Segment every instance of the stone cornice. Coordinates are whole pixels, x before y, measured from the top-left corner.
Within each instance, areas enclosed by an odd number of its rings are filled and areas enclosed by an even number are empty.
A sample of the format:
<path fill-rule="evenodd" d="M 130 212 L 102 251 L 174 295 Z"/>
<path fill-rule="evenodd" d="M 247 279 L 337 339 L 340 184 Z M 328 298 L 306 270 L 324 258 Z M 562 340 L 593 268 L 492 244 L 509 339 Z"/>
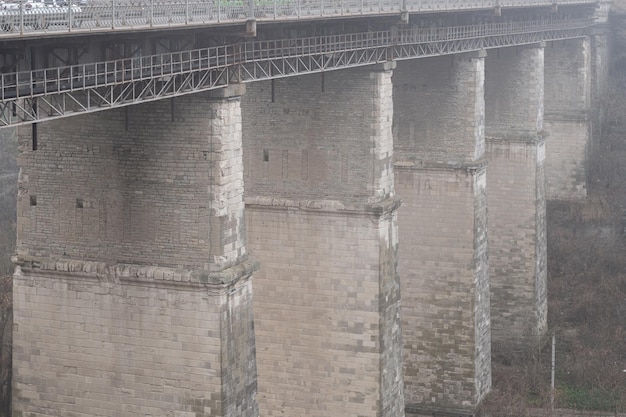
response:
<path fill-rule="evenodd" d="M 16 273 L 27 274 L 64 275 L 79 279 L 95 280 L 114 283 L 129 282 L 146 285 L 188 287 L 201 287 L 221 291 L 236 285 L 240 282 L 248 279 L 259 267 L 259 262 L 252 260 L 246 260 L 238 264 L 220 271 L 210 271 L 119 263 L 115 264 L 108 264 L 103 262 L 62 258 L 48 258 L 19 255 L 11 258 L 16 267 Z"/>

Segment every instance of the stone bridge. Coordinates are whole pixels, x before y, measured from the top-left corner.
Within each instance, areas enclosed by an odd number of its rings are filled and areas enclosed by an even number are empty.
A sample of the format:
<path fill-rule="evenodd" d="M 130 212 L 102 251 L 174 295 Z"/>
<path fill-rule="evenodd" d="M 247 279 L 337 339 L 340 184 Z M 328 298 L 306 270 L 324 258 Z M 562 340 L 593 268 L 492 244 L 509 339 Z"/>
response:
<path fill-rule="evenodd" d="M 607 71 L 607 3 L 530 1 L 362 2 L 168 2 L 126 3 L 114 1 L 109 6 L 66 8 L 67 17 L 54 25 L 31 21 L 18 9 L 0 35 L 0 126 L 19 128 L 18 238 L 14 278 L 13 417 L 57 416 L 270 417 L 332 416 L 395 417 L 418 414 L 472 415 L 491 387 L 491 351 L 533 345 L 547 332 L 546 199 L 583 199 L 586 194 L 586 156 L 598 131 Z"/>

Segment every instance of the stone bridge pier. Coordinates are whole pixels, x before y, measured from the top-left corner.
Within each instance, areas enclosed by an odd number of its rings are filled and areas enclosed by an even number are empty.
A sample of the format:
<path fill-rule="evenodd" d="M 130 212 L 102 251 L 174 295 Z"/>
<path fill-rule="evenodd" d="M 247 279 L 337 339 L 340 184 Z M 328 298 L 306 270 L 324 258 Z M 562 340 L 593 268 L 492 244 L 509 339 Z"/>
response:
<path fill-rule="evenodd" d="M 547 279 L 546 258 L 545 185 L 544 162 L 546 157 L 545 142 L 543 135 L 544 91 L 544 44 L 491 50 L 486 62 L 485 100 L 486 104 L 486 125 L 488 169 L 490 278 L 491 296 L 492 340 L 494 349 L 516 346 L 531 346 L 545 333 L 547 322 Z"/>
<path fill-rule="evenodd" d="M 18 216 L 18 243 L 14 281 L 13 416 L 19 416 L 192 416 L 257 417 L 255 346 L 252 307 L 251 277 L 258 265 L 247 257 L 244 215 L 241 131 L 240 86 L 214 93 L 189 96 L 39 124 L 35 150 L 29 128 L 20 137 Z"/>
<path fill-rule="evenodd" d="M 547 45 L 545 55 L 545 128 L 549 136 L 546 145 L 546 165 L 547 187 L 546 191 L 548 199 L 580 199 L 586 197 L 587 189 L 588 166 L 587 161 L 591 146 L 591 138 L 592 128 L 590 108 L 591 98 L 591 46 L 589 38 L 584 38 L 551 42 Z"/>
<path fill-rule="evenodd" d="M 251 84 L 243 100 L 246 207 L 250 250 L 263 266 L 255 276 L 255 311 L 260 411 L 263 416 L 404 416 L 400 321 L 400 284 L 397 270 L 398 252 L 397 210 L 400 205 L 394 190 L 392 125 L 393 112 L 392 87 L 392 62 L 384 65 L 316 74 Z"/>
<path fill-rule="evenodd" d="M 402 327 L 404 343 L 405 394 L 408 412 L 434 412 L 471 414 L 491 387 L 490 344 L 490 314 L 487 245 L 487 176 L 485 160 L 484 121 L 484 76 L 485 52 L 478 52 L 401 62 L 394 74 L 394 137 L 396 177 L 396 190 L 403 203 L 399 212 L 400 270 L 402 289 Z"/>

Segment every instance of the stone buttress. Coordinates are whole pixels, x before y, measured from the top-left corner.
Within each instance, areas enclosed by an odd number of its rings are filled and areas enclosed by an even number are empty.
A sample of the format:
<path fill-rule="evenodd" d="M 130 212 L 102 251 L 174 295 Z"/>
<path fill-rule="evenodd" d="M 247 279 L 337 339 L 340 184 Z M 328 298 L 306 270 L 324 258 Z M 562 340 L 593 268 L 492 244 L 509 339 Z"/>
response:
<path fill-rule="evenodd" d="M 393 172 L 391 63 L 384 65 L 302 76 L 250 84 L 243 103 L 246 210 L 251 254 L 264 265 L 255 277 L 255 303 L 260 413 L 265 416 L 345 416 L 404 417 L 404 401 L 402 385 L 399 278 L 397 272 L 397 230 L 396 213 L 400 202 L 394 196 Z"/>
<path fill-rule="evenodd" d="M 532 346 L 545 332 L 547 323 L 546 264 L 546 205 L 544 163 L 546 152 L 543 132 L 544 44 L 499 49 L 490 54 L 486 61 L 486 76 L 485 85 L 487 154 L 489 161 L 488 181 L 489 197 L 489 232 L 492 336 L 494 351 L 503 346 Z"/>
<path fill-rule="evenodd" d="M 545 128 L 549 137 L 546 143 L 546 193 L 548 200 L 578 199 L 585 198 L 587 194 L 588 158 L 592 128 L 590 115 L 591 91 L 591 48 L 589 38 L 582 38 L 550 42 L 545 49 Z"/>
<path fill-rule="evenodd" d="M 37 149 L 33 151 L 30 130 L 24 128 L 20 139 L 18 217 L 18 244 L 14 282 L 14 415 L 97 416 L 258 417 L 251 283 L 250 277 L 258 265 L 247 258 L 244 216 L 240 94 L 242 85 L 208 94 L 204 93 L 45 123 L 38 126 Z"/>
<path fill-rule="evenodd" d="M 489 283 L 488 278 L 486 168 L 484 158 L 484 51 L 458 55 L 399 62 L 394 75 L 394 145 L 397 193 L 404 203 L 399 211 L 400 267 L 402 298 L 402 328 L 404 344 L 405 399 L 408 412 L 420 414 L 442 413 L 471 414 L 491 387 Z"/>

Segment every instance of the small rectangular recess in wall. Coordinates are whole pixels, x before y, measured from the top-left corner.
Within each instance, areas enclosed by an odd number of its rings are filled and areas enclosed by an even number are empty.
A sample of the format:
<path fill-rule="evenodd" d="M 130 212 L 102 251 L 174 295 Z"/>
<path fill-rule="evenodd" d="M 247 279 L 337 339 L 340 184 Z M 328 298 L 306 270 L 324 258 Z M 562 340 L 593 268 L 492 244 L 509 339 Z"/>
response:
<path fill-rule="evenodd" d="M 38 134 L 37 123 L 33 123 L 31 127 L 32 133 L 32 150 L 35 151 L 37 150 L 38 146 Z"/>
<path fill-rule="evenodd" d="M 30 206 L 37 206 L 37 197 L 34 195 L 30 195 L 29 200 Z"/>
<path fill-rule="evenodd" d="M 264 162 L 268 162 L 269 160 L 269 150 L 267 149 L 263 149 L 263 160 Z"/>
<path fill-rule="evenodd" d="M 84 206 L 83 200 L 79 198 L 77 198 L 76 201 L 76 208 L 82 209 Z"/>

